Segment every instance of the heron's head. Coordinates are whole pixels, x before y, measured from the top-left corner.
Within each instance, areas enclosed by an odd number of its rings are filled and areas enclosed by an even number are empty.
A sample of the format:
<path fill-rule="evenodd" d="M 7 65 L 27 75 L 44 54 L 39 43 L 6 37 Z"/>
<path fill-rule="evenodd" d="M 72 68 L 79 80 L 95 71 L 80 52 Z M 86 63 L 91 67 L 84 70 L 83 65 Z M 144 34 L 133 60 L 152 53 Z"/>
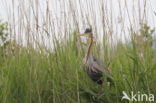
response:
<path fill-rule="evenodd" d="M 86 36 L 90 38 L 93 38 L 92 30 L 88 28 L 87 28 L 84 33 L 77 35 L 80 36 Z"/>

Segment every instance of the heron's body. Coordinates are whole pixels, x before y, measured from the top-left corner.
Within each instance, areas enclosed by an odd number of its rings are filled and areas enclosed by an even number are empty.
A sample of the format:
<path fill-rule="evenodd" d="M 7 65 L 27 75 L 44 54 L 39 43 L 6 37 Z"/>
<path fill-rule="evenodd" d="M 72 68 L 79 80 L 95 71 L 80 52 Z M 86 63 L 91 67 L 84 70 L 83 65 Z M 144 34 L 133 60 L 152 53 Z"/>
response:
<path fill-rule="evenodd" d="M 103 82 L 103 75 L 104 77 L 109 76 L 110 76 L 110 73 L 108 69 L 105 64 L 96 58 L 92 56 L 91 55 L 88 62 L 85 66 L 85 63 L 84 65 L 87 71 L 88 75 L 91 79 L 99 84 L 102 84 Z M 112 82 L 110 81 L 112 80 L 107 77 L 107 79 L 106 77 L 107 81 Z"/>
<path fill-rule="evenodd" d="M 90 43 L 88 47 L 88 49 L 86 55 L 83 60 L 83 66 L 85 67 L 89 77 L 94 81 L 99 84 L 103 84 L 103 77 L 106 77 L 106 80 L 111 83 L 112 81 L 110 77 L 110 73 L 108 68 L 103 62 L 96 58 L 92 56 L 92 52 L 91 50 L 93 39 L 92 33 L 90 29 L 86 29 L 85 34 L 81 34 L 84 35 L 86 35 L 87 32 L 89 36 Z"/>

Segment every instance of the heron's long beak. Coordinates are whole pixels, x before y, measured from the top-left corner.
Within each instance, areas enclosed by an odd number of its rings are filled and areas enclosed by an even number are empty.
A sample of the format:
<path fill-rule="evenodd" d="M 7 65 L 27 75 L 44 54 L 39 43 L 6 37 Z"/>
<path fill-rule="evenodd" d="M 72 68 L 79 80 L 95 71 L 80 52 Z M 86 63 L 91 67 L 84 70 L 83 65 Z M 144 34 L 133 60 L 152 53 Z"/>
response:
<path fill-rule="evenodd" d="M 86 33 L 82 33 L 84 34 L 79 34 L 76 36 L 88 36 L 90 34 Z"/>

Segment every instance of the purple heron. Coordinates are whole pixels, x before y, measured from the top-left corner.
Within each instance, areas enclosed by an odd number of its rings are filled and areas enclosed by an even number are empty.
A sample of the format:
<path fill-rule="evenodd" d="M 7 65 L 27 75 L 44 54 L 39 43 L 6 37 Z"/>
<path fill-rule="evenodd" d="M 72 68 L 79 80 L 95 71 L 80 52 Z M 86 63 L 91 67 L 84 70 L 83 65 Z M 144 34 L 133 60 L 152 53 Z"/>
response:
<path fill-rule="evenodd" d="M 92 49 L 93 39 L 93 34 L 91 29 L 87 28 L 83 34 L 79 34 L 78 36 L 88 36 L 89 38 L 89 44 L 88 49 L 86 55 L 83 60 L 83 65 L 86 69 L 88 76 L 95 82 L 101 85 L 103 84 L 104 78 L 102 77 L 105 77 L 108 83 L 109 81 L 111 86 L 112 82 L 112 76 L 111 78 L 110 73 L 108 67 L 101 61 L 93 56 L 92 55 L 92 51 L 91 47 Z"/>

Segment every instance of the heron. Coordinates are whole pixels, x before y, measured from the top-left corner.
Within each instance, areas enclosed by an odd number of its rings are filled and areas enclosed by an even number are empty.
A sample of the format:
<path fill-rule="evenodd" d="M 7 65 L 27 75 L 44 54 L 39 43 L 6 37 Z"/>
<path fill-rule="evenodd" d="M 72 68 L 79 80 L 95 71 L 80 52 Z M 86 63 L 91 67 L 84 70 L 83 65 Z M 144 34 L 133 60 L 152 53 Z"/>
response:
<path fill-rule="evenodd" d="M 85 67 L 88 75 L 91 79 L 92 80 L 98 84 L 101 85 L 103 85 L 104 79 L 103 77 L 105 77 L 108 83 L 109 81 L 111 86 L 112 82 L 112 78 L 110 74 L 110 72 L 107 66 L 100 60 L 93 56 L 92 57 L 92 52 L 93 38 L 93 34 L 91 29 L 89 28 L 87 28 L 83 34 L 78 34 L 78 36 L 87 36 L 89 38 L 89 42 L 88 49 L 84 58 L 83 59 L 83 67 Z"/>

